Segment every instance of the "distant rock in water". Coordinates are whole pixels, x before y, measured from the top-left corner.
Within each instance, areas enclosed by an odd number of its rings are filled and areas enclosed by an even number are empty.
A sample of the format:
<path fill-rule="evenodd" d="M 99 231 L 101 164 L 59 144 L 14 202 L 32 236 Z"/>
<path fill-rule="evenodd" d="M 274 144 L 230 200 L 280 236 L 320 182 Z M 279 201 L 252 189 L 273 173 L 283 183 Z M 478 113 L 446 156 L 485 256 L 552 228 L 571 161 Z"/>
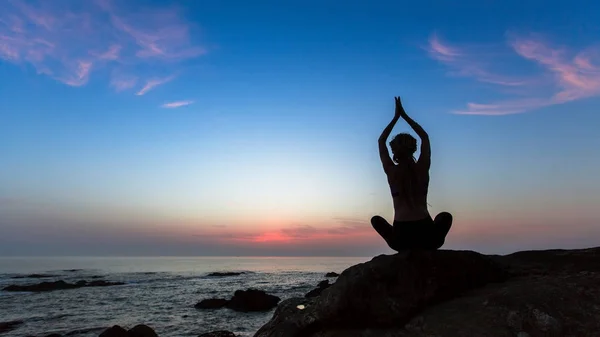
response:
<path fill-rule="evenodd" d="M 243 272 L 214 272 L 209 274 L 206 276 L 218 277 L 235 276 L 237 276 L 243 274 Z"/>
<path fill-rule="evenodd" d="M 33 278 L 49 278 L 56 277 L 59 275 L 45 274 L 31 274 L 27 275 L 20 275 L 12 277 L 12 279 L 16 279 Z"/>
<path fill-rule="evenodd" d="M 318 287 L 308 292 L 305 296 L 305 298 L 308 298 L 318 296 L 322 293 L 321 292 L 331 286 L 331 285 L 328 280 L 324 280 L 324 281 L 319 282 Z"/>
<path fill-rule="evenodd" d="M 353 266 L 342 272 L 337 281 L 317 297 L 288 299 L 279 304 L 271 320 L 256 333 L 253 337 L 333 337 L 352 336 L 375 337 L 476 336 L 499 337 L 519 336 L 542 337 L 577 336 L 596 336 L 600 330 L 600 290 L 600 247 L 580 250 L 557 250 L 521 252 L 504 256 L 488 256 L 469 251 L 450 251 L 446 250 L 377 256 L 370 261 Z"/>
<path fill-rule="evenodd" d="M 15 329 L 19 326 L 23 324 L 23 321 L 17 320 L 13 320 L 15 321 L 0 322 L 0 333 L 2 333 L 14 330 Z"/>
<path fill-rule="evenodd" d="M 153 329 L 146 325 L 141 324 L 137 325 L 128 331 L 118 325 L 112 327 L 107 329 L 101 333 L 99 337 L 159 337 Z"/>
<path fill-rule="evenodd" d="M 59 290 L 73 289 L 77 288 L 86 287 L 102 287 L 107 286 L 122 285 L 126 283 L 118 282 L 110 282 L 102 280 L 86 281 L 85 280 L 79 281 L 74 284 L 61 280 L 53 282 L 44 282 L 36 284 L 28 285 L 10 285 L 2 289 L 5 291 L 22 292 L 41 292 Z"/>
<path fill-rule="evenodd" d="M 235 337 L 237 336 L 233 333 L 228 331 L 212 331 L 214 332 L 210 332 L 199 335 L 198 337 Z"/>
<path fill-rule="evenodd" d="M 225 299 L 204 299 L 195 305 L 195 308 L 200 309 L 217 309 L 225 307 L 228 303 L 229 301 Z"/>
<path fill-rule="evenodd" d="M 329 272 L 327 273 L 326 273 L 325 277 L 337 277 L 340 275 L 337 273 L 333 272 Z"/>
<path fill-rule="evenodd" d="M 246 290 L 237 290 L 234 295 L 230 300 L 222 299 L 205 299 L 199 302 L 195 306 L 196 309 L 217 309 L 225 307 L 233 310 L 242 312 L 261 311 L 267 311 L 277 306 L 277 305 L 281 299 L 276 296 L 268 294 L 263 291 L 254 289 L 250 289 Z"/>
<path fill-rule="evenodd" d="M 263 291 L 254 289 L 250 289 L 246 290 L 237 290 L 231 300 L 227 304 L 227 308 L 237 311 L 245 312 L 258 311 L 267 311 L 277 306 L 278 302 L 282 299 L 276 296 L 268 294 Z"/>

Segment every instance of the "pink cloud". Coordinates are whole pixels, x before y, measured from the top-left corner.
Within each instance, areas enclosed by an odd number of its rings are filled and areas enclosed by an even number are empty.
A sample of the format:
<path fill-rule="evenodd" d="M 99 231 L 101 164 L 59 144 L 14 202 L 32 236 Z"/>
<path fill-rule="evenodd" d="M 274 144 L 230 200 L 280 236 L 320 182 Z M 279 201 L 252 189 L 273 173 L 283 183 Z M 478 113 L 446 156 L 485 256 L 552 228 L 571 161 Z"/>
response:
<path fill-rule="evenodd" d="M 117 60 L 119 57 L 120 51 L 122 48 L 119 44 L 114 44 L 110 46 L 108 50 L 101 54 L 97 55 L 98 59 L 105 60 Z"/>
<path fill-rule="evenodd" d="M 158 86 L 166 83 L 169 82 L 174 79 L 174 76 L 169 76 L 171 77 L 152 79 L 148 80 L 142 89 L 141 89 L 135 94 L 139 96 L 144 95 L 149 91 Z"/>
<path fill-rule="evenodd" d="M 164 108 L 176 108 L 185 106 L 190 105 L 194 103 L 194 101 L 188 100 L 184 101 L 178 101 L 166 103 L 161 106 Z"/>
<path fill-rule="evenodd" d="M 192 32 L 194 27 L 183 18 L 180 13 L 170 8 L 147 8 L 141 7 L 129 9 L 121 3 L 108 0 L 98 0 L 94 2 L 23 0 L 8 1 L 0 12 L 0 59 L 19 65 L 31 65 L 40 75 L 44 75 L 71 86 L 80 86 L 86 84 L 96 73 L 122 70 L 135 75 L 128 79 L 112 79 L 109 85 L 119 91 L 132 87 L 139 82 L 132 77 L 145 79 L 145 86 L 137 92 L 143 94 L 156 86 L 167 82 L 155 80 L 167 73 L 181 72 L 181 61 L 195 58 L 204 54 L 206 50 L 195 43 Z"/>
<path fill-rule="evenodd" d="M 596 65 L 600 60 L 600 54 L 597 49 L 590 48 L 579 52 L 572 51 L 565 47 L 558 48 L 552 47 L 537 36 L 513 38 L 510 44 L 513 51 L 523 59 L 536 63 L 542 70 L 537 79 L 526 81 L 510 81 L 502 80 L 494 75 L 493 79 L 489 77 L 490 73 L 478 66 L 469 66 L 465 60 L 473 58 L 468 54 L 458 52 L 456 48 L 443 45 L 434 34 L 430 40 L 429 52 L 431 57 L 444 63 L 458 70 L 460 74 L 472 77 L 479 81 L 491 83 L 503 86 L 512 85 L 521 86 L 520 97 L 512 99 L 483 104 L 470 102 L 464 110 L 453 111 L 459 114 L 488 115 L 501 115 L 521 113 L 553 105 L 565 103 L 581 99 L 600 95 L 600 67 Z M 550 74 L 550 81 L 545 79 Z"/>
<path fill-rule="evenodd" d="M 492 72 L 486 68 L 484 60 L 480 57 L 474 56 L 475 52 L 471 53 L 454 46 L 451 46 L 441 41 L 437 35 L 433 34 L 430 38 L 428 47 L 426 49 L 431 57 L 449 66 L 452 70 L 450 74 L 456 76 L 473 78 L 481 82 L 506 86 L 521 86 L 527 84 L 529 80 L 521 78 L 514 78 L 497 74 Z"/>

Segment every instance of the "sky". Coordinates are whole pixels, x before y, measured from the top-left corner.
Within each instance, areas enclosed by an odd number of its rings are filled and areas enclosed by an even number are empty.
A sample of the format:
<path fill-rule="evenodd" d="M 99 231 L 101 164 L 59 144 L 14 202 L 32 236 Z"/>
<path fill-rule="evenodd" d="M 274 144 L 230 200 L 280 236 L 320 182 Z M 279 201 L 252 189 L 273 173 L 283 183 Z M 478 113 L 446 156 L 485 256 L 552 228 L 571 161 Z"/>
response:
<path fill-rule="evenodd" d="M 377 152 L 377 138 L 394 114 L 394 96 L 401 96 L 407 112 L 429 132 L 432 145 L 430 212 L 450 211 L 455 219 L 443 249 L 464 249 L 497 254 L 529 249 L 592 247 L 600 244 L 600 178 L 599 134 L 600 116 L 600 3 L 593 1 L 419 1 L 216 1 L 6 0 L 0 6 L 0 255 L 183 255 L 368 256 L 393 253 L 368 224 L 374 214 L 393 220 L 392 200 Z M 393 133 L 411 131 L 407 125 L 399 122 Z"/>

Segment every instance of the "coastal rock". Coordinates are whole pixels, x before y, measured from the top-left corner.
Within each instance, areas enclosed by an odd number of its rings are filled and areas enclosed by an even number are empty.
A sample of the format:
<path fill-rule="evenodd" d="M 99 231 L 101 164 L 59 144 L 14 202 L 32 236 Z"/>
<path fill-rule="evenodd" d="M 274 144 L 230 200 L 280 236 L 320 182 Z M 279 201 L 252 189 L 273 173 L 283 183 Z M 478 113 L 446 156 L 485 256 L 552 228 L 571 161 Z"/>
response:
<path fill-rule="evenodd" d="M 1 290 L 7 291 L 22 292 L 41 292 L 59 290 L 72 289 L 84 287 L 98 287 L 105 286 L 122 285 L 125 283 L 117 282 L 110 282 L 102 280 L 97 280 L 89 282 L 84 280 L 79 281 L 74 284 L 61 280 L 53 282 L 44 282 L 36 284 L 28 285 L 9 285 Z"/>
<path fill-rule="evenodd" d="M 254 289 L 249 289 L 247 290 L 237 290 L 231 300 L 227 303 L 227 307 L 233 310 L 242 312 L 261 311 L 266 311 L 276 307 L 281 298 L 273 295 L 267 294 L 263 291 Z"/>
<path fill-rule="evenodd" d="M 154 330 L 148 326 L 143 324 L 142 324 L 134 326 L 132 329 L 131 328 L 128 332 L 128 336 L 131 337 L 158 337 L 158 336 Z"/>
<path fill-rule="evenodd" d="M 2 333 L 14 330 L 15 329 L 19 326 L 25 322 L 18 320 L 12 320 L 14 321 L 0 322 L 0 333 Z"/>
<path fill-rule="evenodd" d="M 526 336 L 530 337 L 595 336 L 600 328 L 600 247 L 589 249 L 521 252 L 505 256 L 487 256 L 467 251 L 416 252 L 377 257 L 368 262 L 351 267 L 342 273 L 335 284 L 323 291 L 319 297 L 289 299 L 280 303 L 271 320 L 256 333 L 255 337 L 295 336 L 318 337 L 381 337 L 472 336 L 501 337 Z"/>
<path fill-rule="evenodd" d="M 220 277 L 233 276 L 237 276 L 243 274 L 243 272 L 214 272 L 209 274 L 208 275 L 208 276 L 215 277 Z"/>
<path fill-rule="evenodd" d="M 16 279 L 33 278 L 49 278 L 56 277 L 59 275 L 45 274 L 31 274 L 27 275 L 23 275 L 13 276 L 12 279 Z"/>
<path fill-rule="evenodd" d="M 430 305 L 455 297 L 465 292 L 492 282 L 501 282 L 507 279 L 508 275 L 505 269 L 484 255 L 468 251 L 424 251 L 405 254 L 380 255 L 368 262 L 359 264 L 346 269 L 332 286 L 322 291 L 321 295 L 307 301 L 290 300 L 282 302 L 276 310 L 272 319 L 257 332 L 256 336 L 262 337 L 273 336 L 308 336 L 341 328 L 345 330 L 386 329 L 401 327 L 408 323 L 414 314 Z"/>
<path fill-rule="evenodd" d="M 327 273 L 326 273 L 325 277 L 337 277 L 340 275 L 337 273 L 333 272 L 329 272 Z"/>
<path fill-rule="evenodd" d="M 98 336 L 100 337 L 130 337 L 127 330 L 126 330 L 118 325 L 113 326 L 107 329 Z"/>
<path fill-rule="evenodd" d="M 195 305 L 196 310 L 197 309 L 217 309 L 225 307 L 228 303 L 230 301 L 223 299 L 204 299 Z"/>
<path fill-rule="evenodd" d="M 331 286 L 331 285 L 328 280 L 324 280 L 324 281 L 319 282 L 318 287 L 308 292 L 305 296 L 305 298 L 308 298 L 318 296 L 322 293 L 321 292 Z"/>
<path fill-rule="evenodd" d="M 235 337 L 237 336 L 233 333 L 228 331 L 212 331 L 214 332 L 210 332 L 199 335 L 198 337 Z"/>

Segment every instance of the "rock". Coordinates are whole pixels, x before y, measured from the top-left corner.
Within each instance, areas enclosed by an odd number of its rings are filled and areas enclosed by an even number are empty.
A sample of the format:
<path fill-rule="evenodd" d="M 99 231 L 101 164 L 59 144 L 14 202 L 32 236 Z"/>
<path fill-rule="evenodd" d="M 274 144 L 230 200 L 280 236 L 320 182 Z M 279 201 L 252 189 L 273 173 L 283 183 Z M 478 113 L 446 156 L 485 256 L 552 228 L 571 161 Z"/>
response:
<path fill-rule="evenodd" d="M 266 311 L 276 307 L 280 299 L 279 297 L 267 294 L 263 291 L 254 289 L 249 289 L 247 290 L 237 290 L 231 300 L 227 303 L 227 307 L 233 310 L 242 312 L 259 311 Z"/>
<path fill-rule="evenodd" d="M 139 324 L 141 325 L 137 325 L 128 331 L 128 336 L 131 337 L 158 337 L 158 336 L 154 330 L 148 326 L 143 324 Z"/>
<path fill-rule="evenodd" d="M 337 277 L 340 275 L 337 273 L 333 272 L 329 272 L 327 273 L 326 273 L 325 277 Z"/>
<path fill-rule="evenodd" d="M 325 281 L 321 281 L 316 288 L 308 292 L 305 296 L 307 298 L 312 297 L 319 296 L 321 292 L 331 286 L 331 285 L 328 280 L 323 280 Z"/>
<path fill-rule="evenodd" d="M 110 282 L 102 280 L 97 280 L 89 282 L 83 280 L 79 281 L 74 284 L 68 283 L 62 280 L 52 282 L 44 282 L 36 284 L 28 285 L 10 285 L 2 289 L 5 291 L 26 292 L 41 292 L 59 290 L 72 289 L 84 287 L 94 287 L 105 286 L 122 285 L 125 283 L 117 282 Z"/>
<path fill-rule="evenodd" d="M 195 305 L 196 310 L 197 309 L 216 309 L 225 307 L 228 303 L 230 301 L 223 299 L 204 299 Z"/>
<path fill-rule="evenodd" d="M 208 276 L 217 277 L 233 276 L 237 276 L 243 274 L 243 272 L 215 272 L 208 274 Z"/>
<path fill-rule="evenodd" d="M 595 336 L 600 328 L 600 247 L 582 250 L 556 250 L 514 253 L 506 256 L 487 256 L 467 251 L 412 252 L 407 255 L 378 256 L 369 262 L 350 267 L 341 274 L 336 283 L 324 290 L 319 297 L 287 299 L 279 304 L 271 320 L 256 333 L 255 337 L 295 336 L 318 337 L 415 337 L 438 336 L 534 337 Z"/>
<path fill-rule="evenodd" d="M 444 301 L 491 282 L 500 282 L 507 279 L 507 271 L 486 256 L 471 251 L 433 251 L 431 252 L 412 252 L 408 254 L 380 255 L 369 262 L 356 265 L 345 270 L 333 285 L 322 291 L 320 296 L 304 301 L 284 301 L 277 308 L 272 319 L 257 332 L 256 337 L 277 336 L 310 336 L 315 333 L 342 328 L 363 329 L 385 329 L 402 327 L 407 324 L 414 314 L 430 305 Z M 303 310 L 298 309 L 298 305 L 305 305 Z"/>
<path fill-rule="evenodd" d="M 107 329 L 98 336 L 100 337 L 130 337 L 128 331 L 118 325 L 116 325 L 112 327 Z"/>
<path fill-rule="evenodd" d="M 20 320 L 12 320 L 14 321 L 0 322 L 0 333 L 2 333 L 14 330 L 15 329 L 19 326 L 23 324 L 24 322 Z"/>
<path fill-rule="evenodd" d="M 57 277 L 57 275 L 47 274 L 31 274 L 27 275 L 21 275 L 12 277 L 12 279 L 16 279 L 33 278 L 46 278 Z"/>
<path fill-rule="evenodd" d="M 214 332 L 210 332 L 199 335 L 198 337 L 235 337 L 237 336 L 233 333 L 228 331 L 212 331 Z"/>

